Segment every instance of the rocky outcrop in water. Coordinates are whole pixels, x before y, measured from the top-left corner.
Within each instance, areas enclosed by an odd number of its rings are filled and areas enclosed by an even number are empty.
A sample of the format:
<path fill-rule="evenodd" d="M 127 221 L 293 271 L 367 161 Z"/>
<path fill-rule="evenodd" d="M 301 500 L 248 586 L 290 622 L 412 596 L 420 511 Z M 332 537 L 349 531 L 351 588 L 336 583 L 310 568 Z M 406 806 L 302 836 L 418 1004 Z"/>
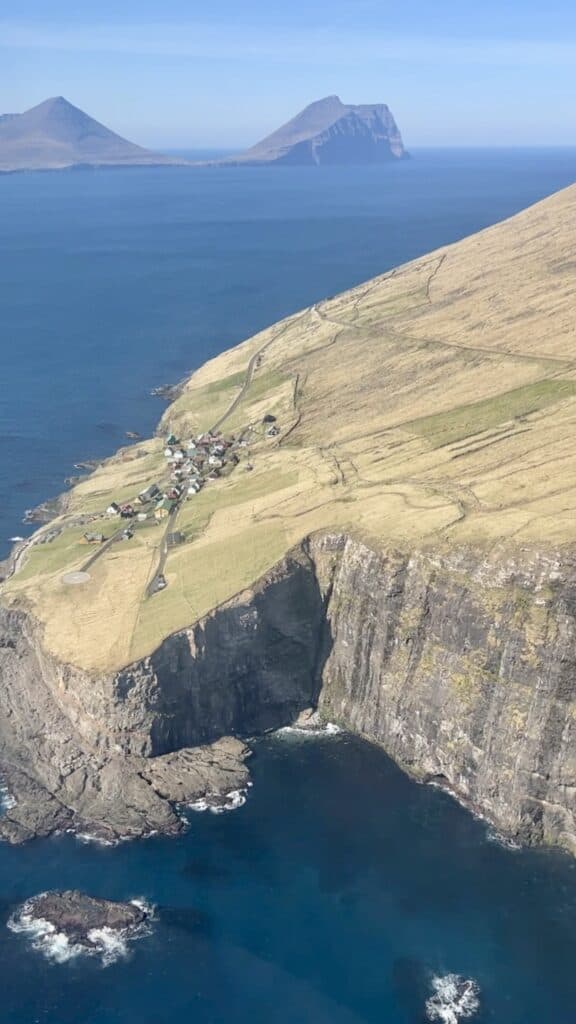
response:
<path fill-rule="evenodd" d="M 149 932 L 149 923 L 153 916 L 152 909 L 141 901 L 120 902 L 89 896 L 77 890 L 44 892 L 29 899 L 9 918 L 8 925 L 11 931 L 28 936 L 34 949 L 55 962 L 62 963 L 81 955 L 99 956 L 105 966 L 128 954 L 128 943 Z"/>
<path fill-rule="evenodd" d="M 63 932 L 75 941 L 90 942 L 89 934 L 93 929 L 110 928 L 118 931 L 139 926 L 149 917 L 148 911 L 138 904 L 117 902 L 111 900 L 91 897 L 77 890 L 45 892 L 28 901 L 28 908 L 35 916 L 51 923 L 58 932 Z"/>
<path fill-rule="evenodd" d="M 23 615 L 3 611 L 0 644 L 3 685 L 0 697 L 0 749 L 2 772 L 16 803 L 0 820 L 1 834 L 15 841 L 69 826 L 106 836 L 177 831 L 182 825 L 173 805 L 202 796 L 238 789 L 246 783 L 242 741 L 219 739 L 226 736 L 245 737 L 290 723 L 305 707 L 318 706 L 320 714 L 375 741 L 413 775 L 442 784 L 505 831 L 529 843 L 552 842 L 576 850 L 576 562 L 573 555 L 519 550 L 436 549 L 377 553 L 346 534 L 322 534 L 306 542 L 252 588 L 199 623 L 168 638 L 152 656 L 114 676 L 96 678 L 48 659 L 32 622 Z"/>

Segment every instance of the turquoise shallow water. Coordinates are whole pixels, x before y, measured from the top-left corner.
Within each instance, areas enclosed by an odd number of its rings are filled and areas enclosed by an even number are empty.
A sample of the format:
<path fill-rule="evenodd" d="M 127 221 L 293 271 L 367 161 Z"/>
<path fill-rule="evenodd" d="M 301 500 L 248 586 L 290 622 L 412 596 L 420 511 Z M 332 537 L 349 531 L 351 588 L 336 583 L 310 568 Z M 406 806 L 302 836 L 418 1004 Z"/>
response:
<path fill-rule="evenodd" d="M 130 959 L 105 968 L 95 961 L 77 960 L 55 966 L 30 949 L 29 940 L 0 926 L 1 1021 L 13 1024 L 172 1024 L 177 1021 L 294 1024 L 423 1024 L 432 978 L 456 971 L 478 983 L 482 1008 L 473 1020 L 498 1024 L 572 1024 L 576 1002 L 576 871 L 574 862 L 556 853 L 510 851 L 497 844 L 485 829 L 442 792 L 410 782 L 380 751 L 346 735 L 317 740 L 282 737 L 258 742 L 252 764 L 254 783 L 245 806 L 227 815 L 192 814 L 190 832 L 179 840 L 158 838 L 108 849 L 82 845 L 69 836 L 0 852 L 0 898 L 4 920 L 17 901 L 50 886 L 78 886 L 94 894 L 123 898 L 144 897 L 158 905 L 152 934 L 134 945 Z"/>
<path fill-rule="evenodd" d="M 378 751 L 346 736 L 316 741 L 265 740 L 258 744 L 253 764 L 255 782 L 246 806 L 226 816 L 194 815 L 189 833 L 178 841 L 159 838 L 109 849 L 86 846 L 67 836 L 17 849 L 0 848 L 0 1021 L 12 1024 L 166 1024 L 177 1021 L 294 1024 L 422 1024 L 432 979 L 455 971 L 476 980 L 482 995 L 477 1021 L 505 1024 L 572 1024 L 576 1019 L 576 879 L 573 862 L 556 853 L 509 851 L 489 838 L 486 830 L 442 793 L 413 785 Z M 108 453 L 124 440 L 124 430 L 152 431 L 163 406 L 147 396 L 151 386 L 178 378 L 207 358 L 285 314 L 506 216 L 575 179 L 576 151 L 419 152 L 412 162 L 386 169 L 152 170 L 0 177 L 0 554 L 11 535 L 22 532 L 22 511 L 59 490 L 74 461 Z M 112 898 L 146 897 L 159 907 L 153 932 L 134 947 L 131 958 L 104 969 L 96 960 L 52 965 L 4 925 L 17 903 L 45 888 L 74 886 Z"/>

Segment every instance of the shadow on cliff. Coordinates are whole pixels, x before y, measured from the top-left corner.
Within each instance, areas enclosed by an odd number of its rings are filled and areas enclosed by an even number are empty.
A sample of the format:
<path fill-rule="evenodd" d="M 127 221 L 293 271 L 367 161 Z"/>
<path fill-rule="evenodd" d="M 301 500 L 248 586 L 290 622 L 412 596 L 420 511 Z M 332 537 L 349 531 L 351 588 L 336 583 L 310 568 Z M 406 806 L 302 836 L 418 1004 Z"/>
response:
<path fill-rule="evenodd" d="M 149 661 L 156 682 L 149 699 L 149 709 L 152 714 L 151 755 L 158 755 L 185 747 L 207 744 L 227 735 L 246 737 L 289 725 L 304 709 L 316 706 L 320 692 L 323 668 L 331 649 L 332 639 L 326 617 L 327 597 L 323 596 L 312 561 L 300 551 L 289 556 L 246 597 L 215 611 L 195 627 L 169 637 Z"/>

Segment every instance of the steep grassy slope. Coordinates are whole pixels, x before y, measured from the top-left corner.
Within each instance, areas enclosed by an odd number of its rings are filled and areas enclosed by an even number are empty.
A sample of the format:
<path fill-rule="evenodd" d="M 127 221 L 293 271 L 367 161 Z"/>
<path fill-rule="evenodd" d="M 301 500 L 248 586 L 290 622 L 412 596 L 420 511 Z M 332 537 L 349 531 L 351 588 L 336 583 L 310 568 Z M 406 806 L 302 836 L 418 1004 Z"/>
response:
<path fill-rule="evenodd" d="M 178 522 L 187 542 L 170 553 L 166 566 L 167 589 L 148 598 L 145 590 L 157 563 L 161 529 L 146 526 L 132 540 L 110 547 L 90 570 L 90 579 L 81 586 L 66 586 L 62 573 L 83 567 L 87 554 L 77 522 L 82 512 L 101 513 L 112 499 L 131 497 L 156 476 L 162 457 L 158 439 L 122 451 L 71 493 L 68 510 L 55 524 L 64 531 L 50 543 L 30 546 L 21 568 L 3 587 L 3 601 L 33 612 L 42 625 L 45 647 L 59 658 L 94 672 L 116 669 L 153 651 L 165 636 L 193 622 L 250 584 L 305 535 L 334 527 L 354 534 L 376 549 L 393 544 L 400 550 L 444 551 L 453 546 L 546 551 L 573 544 L 576 503 L 576 352 L 575 285 L 576 190 L 574 186 L 503 223 L 287 319 L 200 368 L 167 413 L 162 428 L 184 436 L 220 422 L 226 431 L 243 432 L 249 442 L 233 475 L 213 483 L 183 507 Z M 261 420 L 267 412 L 277 416 L 280 437 L 266 438 Z"/>

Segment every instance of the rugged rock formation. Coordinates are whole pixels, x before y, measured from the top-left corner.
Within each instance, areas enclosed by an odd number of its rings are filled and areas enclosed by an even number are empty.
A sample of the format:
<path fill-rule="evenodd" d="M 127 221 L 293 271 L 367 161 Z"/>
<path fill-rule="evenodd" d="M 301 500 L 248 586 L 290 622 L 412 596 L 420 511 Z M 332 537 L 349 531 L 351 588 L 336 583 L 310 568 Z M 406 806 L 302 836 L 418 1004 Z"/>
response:
<path fill-rule="evenodd" d="M 330 96 L 311 104 L 289 122 L 245 152 L 223 162 L 235 164 L 361 164 L 386 162 L 407 156 L 398 127 L 390 110 L 385 104 L 363 105 L 343 104 L 338 96 Z"/>
<path fill-rule="evenodd" d="M 100 680 L 46 660 L 28 623 L 4 618 L 2 638 L 5 683 L 0 714 L 3 771 L 18 802 L 2 821 L 4 835 L 16 841 L 63 826 L 88 827 L 104 835 L 178 829 L 171 803 L 214 788 L 207 779 L 215 769 L 222 790 L 238 769 L 227 747 L 229 777 L 210 748 L 188 749 L 230 733 L 245 736 L 287 724 L 305 707 L 318 705 L 321 714 L 377 742 L 413 775 L 441 783 L 504 830 L 529 843 L 552 842 L 576 850 L 576 563 L 573 557 L 461 548 L 378 553 L 348 535 L 323 533 L 308 540 L 256 586 L 188 630 L 173 635 L 152 656 L 114 676 Z M 31 780 L 47 800 L 42 809 L 27 794 Z M 26 772 L 25 785 L 18 786 L 19 773 Z"/>
<path fill-rule="evenodd" d="M 54 97 L 20 114 L 8 114 L 0 117 L 0 173 L 22 170 L 58 169 L 76 166 L 126 166 L 175 164 L 183 162 L 152 152 L 124 139 L 61 97 Z"/>
<path fill-rule="evenodd" d="M 50 922 L 58 932 L 62 932 L 75 941 L 91 942 L 89 933 L 94 929 L 108 928 L 119 931 L 140 926 L 149 916 L 148 912 L 138 904 L 129 902 L 125 903 L 91 897 L 77 890 L 44 892 L 27 902 L 28 911 L 35 917 Z"/>
<path fill-rule="evenodd" d="M 13 932 L 23 933 L 31 938 L 33 948 L 42 953 L 49 959 L 61 963 L 80 955 L 99 956 L 105 966 L 128 954 L 128 943 L 148 933 L 153 910 L 140 901 L 120 902 L 91 897 L 77 890 L 44 892 L 27 900 L 9 919 L 8 926 Z"/>
<path fill-rule="evenodd" d="M 243 764 L 247 751 L 240 741 L 223 740 L 208 747 L 198 746 L 192 751 L 179 744 L 171 755 L 150 760 L 133 751 L 152 746 L 149 737 L 154 717 L 147 723 L 148 738 L 126 740 L 133 720 L 133 705 L 124 698 L 121 681 L 111 678 L 102 681 L 45 657 L 36 625 L 26 615 L 2 612 L 0 616 L 0 777 L 8 793 L 7 805 L 0 817 L 0 836 L 14 843 L 68 828 L 107 843 L 120 837 L 148 835 L 156 831 L 178 833 L 183 825 L 174 805 L 191 802 L 203 796 L 220 797 L 245 785 L 249 774 Z M 97 705 L 93 697 L 101 682 L 104 691 Z M 148 690 L 152 704 L 155 698 L 152 681 Z"/>

